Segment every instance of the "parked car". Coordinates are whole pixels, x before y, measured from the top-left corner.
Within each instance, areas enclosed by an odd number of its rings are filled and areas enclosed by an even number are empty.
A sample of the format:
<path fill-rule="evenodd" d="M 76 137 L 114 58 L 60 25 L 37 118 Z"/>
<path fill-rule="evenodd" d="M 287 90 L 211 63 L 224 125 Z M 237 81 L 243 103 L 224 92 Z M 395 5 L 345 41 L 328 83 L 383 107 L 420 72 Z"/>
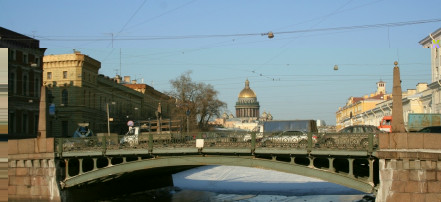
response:
<path fill-rule="evenodd" d="M 430 127 L 426 127 L 418 131 L 420 133 L 441 133 L 441 126 L 428 126 Z"/>
<path fill-rule="evenodd" d="M 340 145 L 341 146 L 354 146 L 354 147 L 359 145 L 363 148 L 367 148 L 369 144 L 369 141 L 367 137 L 363 138 L 360 139 L 359 137 L 355 138 L 347 135 L 352 134 L 378 134 L 383 132 L 375 126 L 369 125 L 352 125 L 354 126 L 349 126 L 344 128 L 337 133 L 329 133 L 322 136 L 322 138 L 316 143 L 316 147 L 335 147 Z"/>
<path fill-rule="evenodd" d="M 354 126 L 350 126 L 346 127 L 339 131 L 339 133 L 377 133 L 375 134 L 383 132 L 375 126 L 371 125 L 352 125 Z"/>
<path fill-rule="evenodd" d="M 246 142 L 251 142 L 252 136 L 251 138 L 251 134 L 247 133 L 249 134 L 244 135 L 243 141 Z M 261 141 L 263 137 L 263 133 L 262 132 L 258 132 L 257 134 L 256 132 L 256 140 L 257 142 Z"/>
<path fill-rule="evenodd" d="M 306 132 L 300 131 L 285 131 L 281 133 L 273 136 L 264 137 L 261 141 L 263 142 L 264 146 L 265 145 L 273 143 L 291 143 L 298 144 L 298 146 L 302 147 L 306 147 L 308 144 L 308 135 Z M 313 143 L 316 143 L 318 138 L 316 135 L 313 135 L 312 138 Z"/>

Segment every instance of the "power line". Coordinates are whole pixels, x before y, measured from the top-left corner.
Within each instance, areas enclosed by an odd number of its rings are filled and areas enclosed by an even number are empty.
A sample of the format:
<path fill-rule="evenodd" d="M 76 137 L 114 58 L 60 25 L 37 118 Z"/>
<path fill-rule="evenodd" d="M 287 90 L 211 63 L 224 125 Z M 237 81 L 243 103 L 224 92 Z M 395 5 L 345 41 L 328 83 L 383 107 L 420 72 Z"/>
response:
<path fill-rule="evenodd" d="M 346 26 L 342 27 L 320 28 L 315 29 L 295 30 L 290 31 L 272 32 L 276 35 L 291 34 L 303 33 L 318 32 L 338 31 L 345 30 L 368 29 L 376 28 L 395 27 L 412 25 L 421 24 L 439 22 L 441 21 L 441 17 L 436 19 L 430 19 L 414 21 L 410 21 L 390 23 L 378 24 L 362 25 Z M 240 33 L 238 34 L 218 34 L 196 35 L 167 36 L 127 36 L 113 39 L 113 40 L 124 41 L 131 41 L 154 40 L 172 40 L 195 39 L 217 38 L 232 37 L 257 36 L 265 36 L 269 33 Z M 107 41 L 111 39 L 101 37 L 97 38 L 56 38 L 59 37 L 70 37 L 68 36 L 36 36 L 39 40 L 56 41 Z M 31 40 L 29 39 L 13 39 L 16 40 Z M 6 39 L 9 38 L 6 36 L 2 36 Z M 76 35 L 71 37 L 77 37 Z"/>

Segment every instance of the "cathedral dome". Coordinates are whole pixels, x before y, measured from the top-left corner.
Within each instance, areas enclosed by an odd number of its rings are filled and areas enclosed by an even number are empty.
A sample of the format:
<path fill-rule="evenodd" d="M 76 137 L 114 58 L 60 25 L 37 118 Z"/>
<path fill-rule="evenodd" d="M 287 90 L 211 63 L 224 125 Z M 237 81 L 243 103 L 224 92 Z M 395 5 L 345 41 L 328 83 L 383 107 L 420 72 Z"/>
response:
<path fill-rule="evenodd" d="M 257 97 L 253 90 L 249 87 L 249 83 L 248 78 L 245 83 L 245 88 L 240 92 L 238 97 L 241 98 L 255 98 Z"/>

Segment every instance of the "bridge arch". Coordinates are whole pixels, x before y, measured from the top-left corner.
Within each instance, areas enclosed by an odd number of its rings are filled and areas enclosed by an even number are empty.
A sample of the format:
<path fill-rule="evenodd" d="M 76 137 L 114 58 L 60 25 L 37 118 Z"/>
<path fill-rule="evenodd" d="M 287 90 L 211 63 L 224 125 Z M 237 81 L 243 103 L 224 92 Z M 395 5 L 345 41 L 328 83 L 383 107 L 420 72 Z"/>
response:
<path fill-rule="evenodd" d="M 306 166 L 294 164 L 287 162 L 249 157 L 237 156 L 161 156 L 163 157 L 128 162 L 94 170 L 75 176 L 68 178 L 62 182 L 61 181 L 63 187 L 70 187 L 113 175 L 117 175 L 130 172 L 154 168 L 177 166 L 219 165 L 239 166 L 266 169 L 305 176 L 315 178 L 334 183 L 367 193 L 374 193 L 375 186 L 365 181 L 353 178 L 344 174 L 336 173 L 321 169 L 314 168 Z"/>

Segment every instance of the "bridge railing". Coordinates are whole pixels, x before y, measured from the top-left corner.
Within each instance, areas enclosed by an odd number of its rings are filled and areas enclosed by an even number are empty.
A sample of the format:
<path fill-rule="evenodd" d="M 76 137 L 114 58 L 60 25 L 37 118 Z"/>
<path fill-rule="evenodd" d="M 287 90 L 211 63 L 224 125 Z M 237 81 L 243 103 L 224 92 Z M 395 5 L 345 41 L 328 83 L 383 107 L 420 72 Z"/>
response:
<path fill-rule="evenodd" d="M 365 151 L 371 153 L 376 150 L 378 143 L 378 139 L 376 134 L 370 134 L 366 133 L 358 134 L 328 133 L 265 133 L 237 132 L 191 132 L 189 133 L 144 133 L 138 136 L 106 136 L 83 138 L 56 138 L 55 145 L 58 154 L 69 152 L 95 152 L 107 154 L 111 151 L 118 154 L 118 151 L 125 152 L 133 150 L 149 153 L 161 150 L 171 152 L 186 149 L 194 149 L 197 151 L 215 151 L 219 152 L 226 151 L 235 151 L 240 150 L 252 153 L 267 150 L 294 150 L 307 152 L 320 151 L 333 151 L 337 150 L 342 151 Z M 199 141 L 198 147 L 195 146 L 198 139 L 204 141 Z"/>

